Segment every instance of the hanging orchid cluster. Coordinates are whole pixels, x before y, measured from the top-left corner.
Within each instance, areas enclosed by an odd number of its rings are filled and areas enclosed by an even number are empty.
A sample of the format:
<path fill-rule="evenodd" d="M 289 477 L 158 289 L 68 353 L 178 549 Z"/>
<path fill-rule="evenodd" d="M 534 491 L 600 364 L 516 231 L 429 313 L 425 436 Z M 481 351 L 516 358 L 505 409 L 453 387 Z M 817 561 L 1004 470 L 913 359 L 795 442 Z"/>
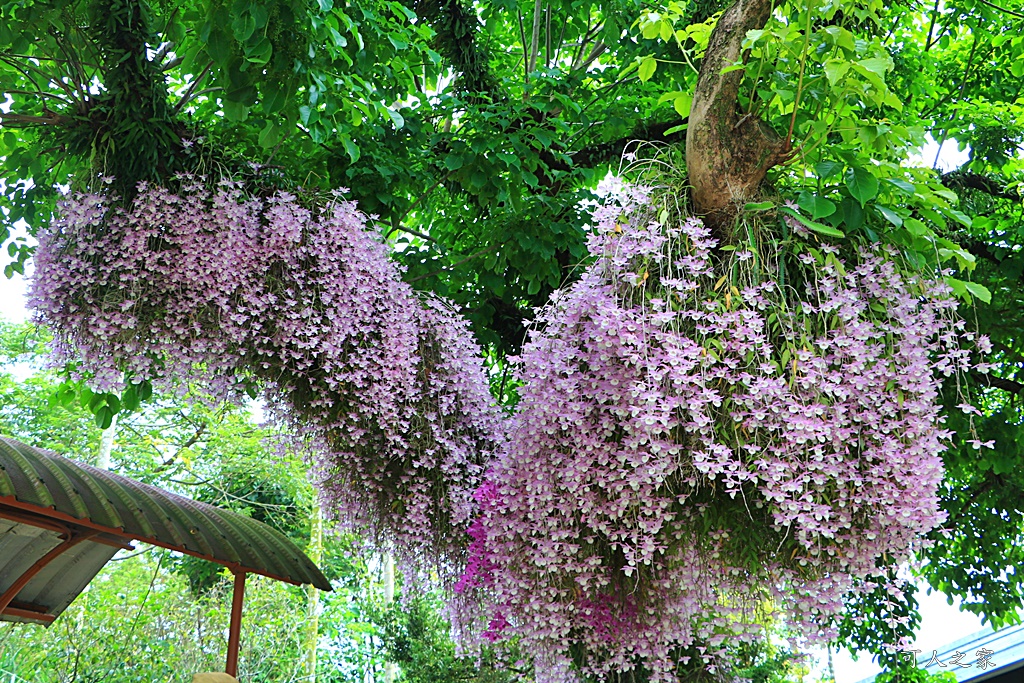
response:
<path fill-rule="evenodd" d="M 721 250 L 699 219 L 679 216 L 641 187 L 620 187 L 592 213 L 597 228 L 588 247 L 596 259 L 577 283 L 553 296 L 520 360 L 521 399 L 507 447 L 478 493 L 482 514 L 473 527 L 472 557 L 457 588 L 491 605 L 480 627 L 488 640 L 514 635 L 549 663 L 574 665 L 599 681 L 632 671 L 652 681 L 676 681 L 680 667 L 714 668 L 727 660 L 728 647 L 757 637 L 768 604 L 782 605 L 788 625 L 811 640 L 835 636 L 829 625 L 842 609 L 844 594 L 891 563 L 905 559 L 944 518 L 936 496 L 943 472 L 940 456 L 949 433 L 943 427 L 937 395 L 943 378 L 975 368 L 965 347 L 978 345 L 955 314 L 956 303 L 942 282 L 903 272 L 894 253 L 883 250 L 847 254 L 795 237 L 771 241 L 751 221 L 745 244 Z"/>
<path fill-rule="evenodd" d="M 103 392 L 145 380 L 173 389 L 194 381 L 219 398 L 237 399 L 259 387 L 273 412 L 312 447 L 316 481 L 329 508 L 344 525 L 395 543 L 406 567 L 466 568 L 454 587 L 456 627 L 493 641 L 515 636 L 535 657 L 539 681 L 567 681 L 572 670 L 600 680 L 627 673 L 652 682 L 676 680 L 682 668 L 711 670 L 728 663 L 729 647 L 761 637 L 767 609 L 782 605 L 788 626 L 810 639 L 828 639 L 846 595 L 916 550 L 943 519 L 937 499 L 945 431 L 937 395 L 943 378 L 979 368 L 965 348 L 987 345 L 968 334 L 945 284 L 901 268 L 896 253 L 882 249 L 844 253 L 799 234 L 775 238 L 756 221 L 746 221 L 742 244 L 720 246 L 701 222 L 670 206 L 671 193 L 651 195 L 638 186 L 618 186 L 593 210 L 592 262 L 578 282 L 554 295 L 517 364 L 522 398 L 510 428 L 492 405 L 481 363 L 466 323 L 440 300 L 414 294 L 352 202 L 303 200 L 282 191 L 255 196 L 236 184 L 183 177 L 177 190 L 144 186 L 128 207 L 103 194 L 80 193 L 64 201 L 60 218 L 41 236 L 30 297 L 40 319 L 55 329 L 57 355 Z"/>
<path fill-rule="evenodd" d="M 327 509 L 345 526 L 394 542 L 409 567 L 424 559 L 445 562 L 457 559 L 474 507 L 472 496 L 503 427 L 489 395 L 480 353 L 464 320 L 437 298 L 420 298 L 402 279 L 385 246 L 350 201 L 304 202 L 284 191 L 255 197 L 228 180 L 211 189 L 201 178 L 183 178 L 177 191 L 144 186 L 128 208 L 102 193 L 76 193 L 62 202 L 60 218 L 41 236 L 29 299 L 39 318 L 54 330 L 58 360 L 69 362 L 99 391 L 117 391 L 143 379 L 176 391 L 191 381 L 219 399 L 236 399 L 261 387 L 270 409 L 313 448 L 315 473 Z"/>

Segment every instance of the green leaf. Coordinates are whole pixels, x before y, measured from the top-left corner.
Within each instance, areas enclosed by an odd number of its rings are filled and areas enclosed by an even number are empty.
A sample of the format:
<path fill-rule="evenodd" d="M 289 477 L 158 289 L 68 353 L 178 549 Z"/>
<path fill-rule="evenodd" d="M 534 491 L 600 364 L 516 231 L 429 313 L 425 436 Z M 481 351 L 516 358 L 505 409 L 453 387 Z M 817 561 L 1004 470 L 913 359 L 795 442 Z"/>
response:
<path fill-rule="evenodd" d="M 835 161 L 827 160 L 815 164 L 815 173 L 820 179 L 825 180 L 837 174 L 842 170 L 843 166 L 841 163 Z"/>
<path fill-rule="evenodd" d="M 968 298 L 967 282 L 948 276 L 943 278 L 945 283 L 949 286 L 958 297 L 964 299 Z"/>
<path fill-rule="evenodd" d="M 885 181 L 900 190 L 904 193 L 910 196 L 914 196 L 916 193 L 916 189 L 914 185 L 906 181 L 895 178 L 886 178 Z"/>
<path fill-rule="evenodd" d="M 206 49 L 209 56 L 215 63 L 224 65 L 231 56 L 231 40 L 222 29 L 216 28 L 210 32 Z"/>
<path fill-rule="evenodd" d="M 879 184 L 877 179 L 871 172 L 859 167 L 854 167 L 847 170 L 845 177 L 845 183 L 852 196 L 859 201 L 863 208 L 866 203 L 877 195 Z"/>
<path fill-rule="evenodd" d="M 830 201 L 813 193 L 804 191 L 798 197 L 798 204 L 806 213 L 810 214 L 812 220 L 827 217 L 836 212 L 836 205 Z"/>
<path fill-rule="evenodd" d="M 1010 63 L 1010 68 L 1011 74 L 1015 77 L 1020 78 L 1024 77 L 1024 61 L 1019 58 Z"/>
<path fill-rule="evenodd" d="M 361 154 L 359 146 L 347 135 L 342 135 L 341 138 L 343 145 L 353 164 L 359 160 Z"/>
<path fill-rule="evenodd" d="M 904 221 L 903 226 L 909 233 L 915 237 L 923 237 L 931 232 L 929 228 L 921 221 L 913 218 L 909 218 Z"/>
<path fill-rule="evenodd" d="M 225 116 L 229 121 L 240 122 L 247 120 L 249 108 L 244 103 L 224 99 L 223 106 Z"/>
<path fill-rule="evenodd" d="M 114 414 L 115 414 L 110 408 L 105 405 L 97 410 L 94 414 L 95 424 L 101 429 L 108 429 L 112 423 Z"/>
<path fill-rule="evenodd" d="M 662 20 L 660 23 L 660 37 L 663 42 L 667 42 L 670 41 L 673 35 L 673 27 L 670 21 Z"/>
<path fill-rule="evenodd" d="M 130 384 L 124 391 L 121 398 L 122 405 L 126 410 L 134 412 L 138 410 L 141 406 L 141 401 L 138 394 L 138 386 L 134 384 Z"/>
<path fill-rule="evenodd" d="M 880 77 L 884 77 L 887 71 L 893 68 L 893 63 L 890 57 L 876 57 L 857 61 L 857 63 L 861 66 Z"/>
<path fill-rule="evenodd" d="M 830 84 L 834 86 L 850 69 L 850 63 L 845 61 L 837 60 L 829 60 L 824 67 L 826 76 Z"/>
<path fill-rule="evenodd" d="M 275 113 L 281 110 L 286 104 L 290 88 L 285 83 L 272 81 L 265 84 L 262 88 L 262 99 L 263 111 L 269 114 Z"/>
<path fill-rule="evenodd" d="M 810 230 L 823 235 L 836 238 L 844 238 L 845 234 L 839 230 L 813 221 L 806 218 L 797 212 L 787 207 L 781 207 L 779 211 L 793 217 Z"/>
<path fill-rule="evenodd" d="M 265 65 L 269 62 L 272 55 L 273 48 L 270 40 L 264 37 L 259 43 L 252 47 L 247 47 L 245 52 L 247 61 L 260 66 Z"/>
<path fill-rule="evenodd" d="M 903 218 L 890 208 L 888 207 L 876 204 L 874 207 L 884 218 L 897 227 L 901 227 L 903 224 Z"/>
<path fill-rule="evenodd" d="M 992 296 L 990 291 L 984 286 L 978 283 L 968 281 L 964 283 L 966 290 L 986 304 L 991 303 Z"/>
<path fill-rule="evenodd" d="M 972 219 L 962 212 L 955 209 L 947 209 L 945 213 L 964 226 L 969 228 L 972 227 Z"/>
<path fill-rule="evenodd" d="M 895 109 L 898 111 L 902 111 L 903 107 L 903 103 L 896 94 L 891 91 L 886 91 L 882 98 L 882 103 Z"/>
<path fill-rule="evenodd" d="M 683 93 L 680 97 L 675 98 L 673 102 L 673 106 L 676 112 L 683 118 L 687 118 L 689 115 L 692 103 L 692 95 L 689 93 Z"/>
<path fill-rule="evenodd" d="M 272 121 L 268 121 L 264 128 L 261 131 L 259 135 L 259 143 L 262 148 L 269 149 L 275 146 L 281 140 L 282 134 L 281 127 Z"/>
<path fill-rule="evenodd" d="M 744 211 L 761 211 L 768 210 L 774 208 L 775 204 L 770 201 L 765 201 L 758 203 L 748 203 L 744 205 Z"/>
<path fill-rule="evenodd" d="M 451 171 L 459 170 L 464 164 L 464 159 L 461 155 L 454 153 L 449 153 L 444 160 L 444 164 L 447 169 Z"/>
<path fill-rule="evenodd" d="M 657 68 L 657 61 L 652 57 L 649 56 L 642 59 L 638 68 L 638 77 L 641 82 L 647 82 L 654 74 Z"/>
<path fill-rule="evenodd" d="M 342 36 L 338 30 L 332 27 L 327 27 L 330 35 L 335 46 L 339 48 L 343 48 L 347 46 L 347 39 L 343 36 Z"/>

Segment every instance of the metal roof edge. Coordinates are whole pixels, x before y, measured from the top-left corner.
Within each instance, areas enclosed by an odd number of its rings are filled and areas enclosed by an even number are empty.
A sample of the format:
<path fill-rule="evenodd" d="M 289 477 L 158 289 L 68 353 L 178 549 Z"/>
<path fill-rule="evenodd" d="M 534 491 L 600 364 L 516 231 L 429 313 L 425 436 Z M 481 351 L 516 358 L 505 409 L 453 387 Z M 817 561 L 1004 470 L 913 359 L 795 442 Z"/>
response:
<path fill-rule="evenodd" d="M 35 448 L 6 437 L 0 437 L 0 463 L 0 473 L 13 466 L 21 475 L 20 479 L 32 487 L 32 494 L 43 483 L 31 462 L 35 458 L 47 470 L 67 468 L 83 475 L 83 479 L 100 480 L 106 485 L 126 494 L 127 500 L 106 501 L 107 506 L 93 500 L 96 511 L 89 508 L 90 499 L 72 504 L 73 509 L 61 510 L 54 506 L 39 505 L 37 495 L 30 495 L 32 501 L 20 500 L 16 484 L 12 496 L 0 496 L 0 508 L 7 507 L 40 517 L 166 548 L 215 562 L 232 570 L 258 574 L 297 585 L 307 583 L 327 592 L 333 589 L 321 571 L 293 541 L 268 525 L 231 510 L 192 500 L 178 494 L 44 450 Z M 153 536 L 145 535 L 137 520 L 121 515 L 126 527 L 112 527 L 92 521 L 92 516 L 109 505 L 125 505 L 130 501 L 141 506 L 164 505 L 174 506 L 172 510 L 160 510 L 164 514 L 179 517 L 178 511 L 185 512 L 186 519 L 193 520 L 194 514 L 190 509 L 205 512 L 192 530 L 192 535 L 221 535 L 220 530 L 204 523 L 222 519 L 242 534 L 242 547 L 223 548 L 225 558 L 186 547 L 179 539 L 161 538 L 161 528 L 155 528 Z M 81 496 L 79 490 L 62 491 L 62 497 Z M 88 511 L 87 516 L 78 518 L 83 504 Z M 199 547 L 209 544 L 197 538 L 193 544 Z M 240 558 L 238 563 L 227 558 L 230 554 Z M 134 522 L 140 529 L 125 528 Z M 8 449 L 15 451 L 18 456 L 11 458 Z M 247 551 L 261 545 L 260 552 Z"/>

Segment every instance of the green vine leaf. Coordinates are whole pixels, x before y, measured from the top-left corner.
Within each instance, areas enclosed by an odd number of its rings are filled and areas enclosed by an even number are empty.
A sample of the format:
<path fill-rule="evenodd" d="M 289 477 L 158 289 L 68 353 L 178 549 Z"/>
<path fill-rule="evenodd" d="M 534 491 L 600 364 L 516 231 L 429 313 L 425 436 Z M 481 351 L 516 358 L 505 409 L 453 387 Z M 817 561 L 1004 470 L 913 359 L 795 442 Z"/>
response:
<path fill-rule="evenodd" d="M 877 179 L 871 172 L 859 167 L 852 167 L 846 172 L 845 181 L 847 187 L 853 197 L 859 201 L 862 207 L 866 206 L 867 202 L 876 196 L 879 188 L 879 184 Z"/>

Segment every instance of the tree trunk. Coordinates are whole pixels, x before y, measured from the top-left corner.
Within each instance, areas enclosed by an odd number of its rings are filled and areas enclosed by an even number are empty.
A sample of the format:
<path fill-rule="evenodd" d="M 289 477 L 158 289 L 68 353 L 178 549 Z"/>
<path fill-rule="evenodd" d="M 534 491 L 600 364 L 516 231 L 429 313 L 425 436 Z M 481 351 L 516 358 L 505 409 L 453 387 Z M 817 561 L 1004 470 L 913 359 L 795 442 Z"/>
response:
<path fill-rule="evenodd" d="M 687 173 L 694 192 L 692 196 L 695 211 L 702 216 L 720 239 L 729 242 L 733 220 L 742 204 L 756 198 L 767 170 L 785 158 L 785 142 L 763 121 L 740 111 L 737 98 L 744 71 L 736 70 L 723 74 L 724 69 L 740 61 L 742 57 L 741 45 L 748 31 L 763 28 L 771 14 L 773 0 L 739 0 L 723 13 L 712 33 L 699 74 L 688 122 L 686 141 Z"/>
<path fill-rule="evenodd" d="M 110 425 L 102 431 L 99 452 L 97 462 L 97 467 L 105 470 L 109 470 L 111 466 L 111 459 L 117 427 L 117 414 L 112 416 Z"/>

